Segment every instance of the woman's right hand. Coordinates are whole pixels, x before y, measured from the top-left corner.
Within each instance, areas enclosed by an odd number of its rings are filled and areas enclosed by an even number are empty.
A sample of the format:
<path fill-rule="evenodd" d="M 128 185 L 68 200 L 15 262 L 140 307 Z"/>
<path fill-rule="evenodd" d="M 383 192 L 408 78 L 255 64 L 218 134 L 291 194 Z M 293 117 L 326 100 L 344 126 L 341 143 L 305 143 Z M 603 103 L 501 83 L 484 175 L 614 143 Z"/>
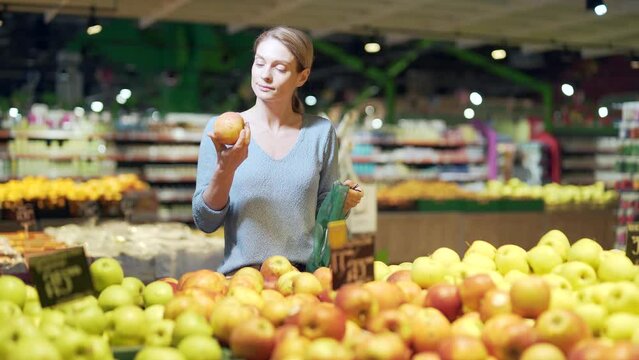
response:
<path fill-rule="evenodd" d="M 234 145 L 230 146 L 224 145 L 215 137 L 214 133 L 209 133 L 207 134 L 213 143 L 217 153 L 217 160 L 218 170 L 224 172 L 229 172 L 233 173 L 248 156 L 248 149 L 250 141 L 250 128 L 248 123 L 245 123 L 244 129 L 240 133 L 238 139 Z"/>

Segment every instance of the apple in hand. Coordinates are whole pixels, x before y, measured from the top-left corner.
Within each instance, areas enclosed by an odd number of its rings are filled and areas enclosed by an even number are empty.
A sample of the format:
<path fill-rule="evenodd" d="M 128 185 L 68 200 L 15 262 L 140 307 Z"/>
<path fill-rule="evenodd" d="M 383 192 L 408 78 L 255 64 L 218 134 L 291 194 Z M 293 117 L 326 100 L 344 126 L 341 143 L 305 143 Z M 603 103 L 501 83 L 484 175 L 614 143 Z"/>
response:
<path fill-rule="evenodd" d="M 0 300 L 5 300 L 10 301 L 17 305 L 18 307 L 22 308 L 26 300 L 27 293 L 27 289 L 25 284 L 20 278 L 10 275 L 0 275 Z"/>
<path fill-rule="evenodd" d="M 437 309 L 445 315 L 449 321 L 452 321 L 460 315 L 462 308 L 462 302 L 459 290 L 458 290 L 457 286 L 444 283 L 440 283 L 429 288 L 425 300 L 425 306 L 429 306 Z"/>
<path fill-rule="evenodd" d="M 526 250 L 517 245 L 507 244 L 499 247 L 496 251 L 494 259 L 497 271 L 498 271 L 503 275 L 505 275 L 512 271 L 516 270 L 525 274 L 530 274 L 530 268 L 527 259 L 527 254 Z"/>
<path fill-rule="evenodd" d="M 580 261 L 589 265 L 596 270 L 599 265 L 599 259 L 601 254 L 603 250 L 602 246 L 597 242 L 591 239 L 587 238 L 582 238 L 573 243 L 568 251 L 567 260 L 570 261 Z"/>
<path fill-rule="evenodd" d="M 157 304 L 164 305 L 173 298 L 174 294 L 173 286 L 166 282 L 158 280 L 150 283 L 143 289 L 142 294 L 143 300 L 146 307 L 152 306 Z"/>
<path fill-rule="evenodd" d="M 122 267 L 118 261 L 112 258 L 104 257 L 96 260 L 91 264 L 89 268 L 95 291 L 101 292 L 109 286 L 112 285 L 117 285 L 121 284 L 124 278 L 124 273 Z"/>
<path fill-rule="evenodd" d="M 512 286 L 510 290 L 510 299 L 513 312 L 524 317 L 535 318 L 549 308 L 551 297 L 550 287 L 542 277 L 530 275 L 526 278 L 518 279 Z"/>
<path fill-rule="evenodd" d="M 548 245 L 537 245 L 528 251 L 527 256 L 528 262 L 534 273 L 540 275 L 549 273 L 557 266 L 563 263 L 563 260 L 560 254 L 552 247 Z"/>
<path fill-rule="evenodd" d="M 223 357 L 222 349 L 218 341 L 214 338 L 204 335 L 194 334 L 196 335 L 189 335 L 180 342 L 177 349 L 185 356 L 186 360 L 221 360 Z"/>
<path fill-rule="evenodd" d="M 564 262 L 567 258 L 570 247 L 570 243 L 567 237 L 564 233 L 559 230 L 554 229 L 549 231 L 541 237 L 537 245 L 547 245 L 552 247 L 561 257 Z"/>
<path fill-rule="evenodd" d="M 237 141 L 241 132 L 244 127 L 244 120 L 240 114 L 236 112 L 224 112 L 216 118 L 213 131 L 216 139 L 223 144 L 228 145 L 234 145 Z"/>
<path fill-rule="evenodd" d="M 260 317 L 254 317 L 236 327 L 233 331 L 230 338 L 230 348 L 235 356 L 248 360 L 265 360 L 269 359 L 275 345 L 275 327 L 267 320 Z"/>

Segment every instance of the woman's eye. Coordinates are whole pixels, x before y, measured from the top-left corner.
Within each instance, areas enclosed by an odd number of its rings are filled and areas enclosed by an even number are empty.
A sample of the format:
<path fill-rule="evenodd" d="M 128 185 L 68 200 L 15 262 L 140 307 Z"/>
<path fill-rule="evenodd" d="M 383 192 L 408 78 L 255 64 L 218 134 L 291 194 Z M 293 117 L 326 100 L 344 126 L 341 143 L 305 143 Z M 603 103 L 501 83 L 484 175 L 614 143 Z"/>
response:
<path fill-rule="evenodd" d="M 255 62 L 255 66 L 256 66 L 260 67 L 264 65 L 264 63 L 260 62 Z"/>
<path fill-rule="evenodd" d="M 286 67 L 282 65 L 278 66 L 277 65 L 276 69 L 281 72 L 285 72 L 286 71 Z"/>

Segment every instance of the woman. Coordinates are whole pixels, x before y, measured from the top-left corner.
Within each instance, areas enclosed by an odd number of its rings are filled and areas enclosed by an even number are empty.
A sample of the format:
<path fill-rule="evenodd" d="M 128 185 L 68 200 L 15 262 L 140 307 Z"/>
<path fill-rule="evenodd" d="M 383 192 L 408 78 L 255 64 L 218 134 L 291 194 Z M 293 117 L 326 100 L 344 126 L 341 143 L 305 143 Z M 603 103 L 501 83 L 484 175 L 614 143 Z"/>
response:
<path fill-rule="evenodd" d="M 301 268 L 311 254 L 313 241 L 312 234 L 317 210 L 338 176 L 337 157 L 337 141 L 334 128 L 327 119 L 303 113 L 303 105 L 296 92 L 308 79 L 313 59 L 312 42 L 302 31 L 286 27 L 277 27 L 264 32 L 256 39 L 254 47 L 255 56 L 252 68 L 251 85 L 256 97 L 255 105 L 241 114 L 246 123 L 235 145 L 228 147 L 220 143 L 211 132 L 215 119 L 208 122 L 199 150 L 196 190 L 193 197 L 193 213 L 196 226 L 206 232 L 212 232 L 224 224 L 225 234 L 225 260 L 218 271 L 227 274 L 245 266 L 258 265 L 271 255 L 282 255 Z M 350 187 L 344 206 L 345 213 L 358 204 L 363 194 L 350 180 L 344 183 Z"/>

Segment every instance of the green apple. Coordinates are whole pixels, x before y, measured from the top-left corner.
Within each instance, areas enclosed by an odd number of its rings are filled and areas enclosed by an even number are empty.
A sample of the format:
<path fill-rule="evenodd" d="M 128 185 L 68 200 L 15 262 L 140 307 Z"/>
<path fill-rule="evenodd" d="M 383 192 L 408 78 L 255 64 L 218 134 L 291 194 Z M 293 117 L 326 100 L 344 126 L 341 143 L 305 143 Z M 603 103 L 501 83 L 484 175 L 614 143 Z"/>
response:
<path fill-rule="evenodd" d="M 582 238 L 573 243 L 568 252 L 567 261 L 580 261 L 586 263 L 596 270 L 599 265 L 600 254 L 602 253 L 603 249 L 601 245 L 597 242 L 591 239 L 587 238 Z"/>
<path fill-rule="evenodd" d="M 494 260 L 488 257 L 478 253 L 467 253 L 464 257 L 462 261 L 463 263 L 473 267 L 490 271 L 496 270 L 496 266 Z"/>
<path fill-rule="evenodd" d="M 445 267 L 440 263 L 435 261 L 429 257 L 419 257 L 414 260 L 410 278 L 424 289 L 426 289 L 435 284 L 442 281 L 447 272 Z"/>
<path fill-rule="evenodd" d="M 156 304 L 148 307 L 144 309 L 145 314 L 146 318 L 149 323 L 161 320 L 165 317 L 164 316 L 165 309 L 164 305 Z"/>
<path fill-rule="evenodd" d="M 180 342 L 177 348 L 184 355 L 187 360 L 221 360 L 223 355 L 221 346 L 216 339 L 209 336 L 196 334 L 187 336 Z"/>
<path fill-rule="evenodd" d="M 589 265 L 583 262 L 579 261 L 569 261 L 561 267 L 560 275 L 570 282 L 573 289 L 578 290 L 592 285 L 597 283 L 597 276 L 594 269 Z"/>
<path fill-rule="evenodd" d="M 609 313 L 623 312 L 639 314 L 639 290 L 633 282 L 623 281 L 624 282 L 613 283 L 607 295 L 605 305 Z"/>
<path fill-rule="evenodd" d="M 41 314 L 42 310 L 42 309 L 41 305 L 39 301 L 31 300 L 27 300 L 29 301 L 26 301 L 23 307 L 23 314 L 27 316 L 33 317 L 37 317 Z"/>
<path fill-rule="evenodd" d="M 92 305 L 84 308 L 69 318 L 73 319 L 71 324 L 89 334 L 101 335 L 105 329 L 107 324 L 107 319 L 101 307 L 97 305 Z"/>
<path fill-rule="evenodd" d="M 374 263 L 374 279 L 377 280 L 381 280 L 385 278 L 390 272 L 388 265 L 381 261 L 375 260 Z"/>
<path fill-rule="evenodd" d="M 3 323 L 0 327 L 0 359 L 6 359 L 19 340 L 26 338 L 36 337 L 40 336 L 37 328 L 26 316 L 20 316 Z"/>
<path fill-rule="evenodd" d="M 573 308 L 573 311 L 584 319 L 593 333 L 593 334 L 597 335 L 602 331 L 605 320 L 608 314 L 607 309 L 603 306 L 598 304 L 590 303 L 580 303 Z"/>
<path fill-rule="evenodd" d="M 110 285 L 105 289 L 101 292 L 98 298 L 98 303 L 101 308 L 105 311 L 109 311 L 121 306 L 130 305 L 134 305 L 135 301 L 127 289 L 120 285 Z"/>
<path fill-rule="evenodd" d="M 631 338 L 631 342 L 634 344 L 639 344 L 639 327 L 636 329 L 635 329 Z"/>
<path fill-rule="evenodd" d="M 150 346 L 170 346 L 172 342 L 173 335 L 175 323 L 171 320 L 165 319 L 160 319 L 162 320 L 152 322 L 148 325 L 148 329 L 145 338 L 145 345 Z"/>
<path fill-rule="evenodd" d="M 7 300 L 12 302 L 22 308 L 26 300 L 26 295 L 27 293 L 26 286 L 23 281 L 19 278 L 11 275 L 2 275 L 0 278 L 0 300 Z"/>
<path fill-rule="evenodd" d="M 92 359 L 93 346 L 89 336 L 83 332 L 75 329 L 69 329 L 59 336 L 58 336 L 55 342 L 55 345 L 63 359 L 86 360 Z"/>
<path fill-rule="evenodd" d="M 461 262 L 459 255 L 453 250 L 449 248 L 445 247 L 440 247 L 431 254 L 430 258 L 435 261 L 438 262 L 444 266 L 449 266 L 453 264 Z"/>
<path fill-rule="evenodd" d="M 0 323 L 5 324 L 12 319 L 18 317 L 22 314 L 20 307 L 13 302 L 6 300 L 0 300 Z"/>
<path fill-rule="evenodd" d="M 9 360 L 55 360 L 72 359 L 62 357 L 55 346 L 45 339 L 36 337 L 25 338 L 18 341 L 7 358 L 2 358 Z"/>
<path fill-rule="evenodd" d="M 542 278 L 549 284 L 552 289 L 572 290 L 572 286 L 568 281 L 567 279 L 559 275 L 553 273 L 550 273 L 542 275 Z"/>
<path fill-rule="evenodd" d="M 570 290 L 558 289 L 553 289 L 551 292 L 551 297 L 550 302 L 549 309 L 563 309 L 572 310 L 577 302 L 577 298 L 576 293 Z"/>
<path fill-rule="evenodd" d="M 496 254 L 497 248 L 496 250 L 495 246 L 488 242 L 483 240 L 474 240 L 466 251 L 465 255 L 466 254 L 471 253 L 478 253 L 487 257 L 494 260 Z"/>
<path fill-rule="evenodd" d="M 143 282 L 137 278 L 133 277 L 124 277 L 121 283 L 121 285 L 129 291 L 133 298 L 136 304 L 140 306 L 144 305 L 143 296 L 143 291 L 145 287 Z M 168 283 L 166 284 L 171 286 Z"/>
<path fill-rule="evenodd" d="M 144 311 L 140 308 L 134 305 L 125 305 L 117 308 L 112 312 L 112 328 L 113 334 L 112 339 L 112 343 L 120 345 L 142 344 L 145 338 L 147 329 L 146 324 L 146 317 Z"/>
<path fill-rule="evenodd" d="M 639 317 L 633 314 L 620 312 L 618 313 L 612 314 L 606 318 L 603 328 L 602 333 L 605 337 L 616 341 L 623 340 L 630 340 L 632 337 L 634 332 L 639 326 Z"/>
<path fill-rule="evenodd" d="M 99 292 L 102 291 L 111 285 L 117 285 L 121 284 L 124 278 L 124 272 L 119 262 L 112 258 L 101 258 L 94 261 L 90 266 L 90 272 L 93 283 L 94 289 Z"/>
<path fill-rule="evenodd" d="M 631 260 L 622 253 L 618 253 L 609 251 L 604 251 L 601 255 L 597 274 L 600 281 L 614 282 L 626 280 L 633 281 L 636 275 L 636 271 L 634 265 Z"/>
<path fill-rule="evenodd" d="M 403 269 L 410 270 L 412 269 L 412 262 L 403 262 L 399 264 L 399 267 Z"/>
<path fill-rule="evenodd" d="M 33 286 L 27 285 L 26 288 L 26 296 L 25 301 L 31 301 L 29 300 L 36 301 L 40 301 L 38 292 L 37 291 Z"/>
<path fill-rule="evenodd" d="M 512 284 L 519 279 L 525 277 L 529 276 L 529 274 L 521 272 L 522 271 L 514 269 L 510 271 L 504 275 L 504 280 L 509 283 Z"/>
<path fill-rule="evenodd" d="M 527 256 L 527 260 L 531 268 L 535 274 L 544 274 L 549 273 L 557 266 L 563 263 L 563 261 L 561 257 L 554 248 L 548 245 L 537 245 L 528 251 Z"/>
<path fill-rule="evenodd" d="M 555 249 L 555 250 L 561 257 L 562 261 L 565 261 L 567 258 L 568 252 L 570 248 L 570 243 L 567 237 L 564 233 L 559 230 L 554 229 L 549 231 L 541 237 L 537 245 L 548 245 Z"/>
<path fill-rule="evenodd" d="M 175 322 L 175 327 L 173 333 L 173 340 L 172 344 L 175 345 L 179 344 L 182 339 L 189 335 L 199 334 L 209 336 L 213 335 L 213 330 L 204 316 L 194 311 L 186 311 L 178 316 Z"/>
<path fill-rule="evenodd" d="M 614 283 L 600 283 L 591 287 L 592 289 L 592 294 L 591 301 L 598 304 L 605 305 L 608 300 L 608 297 L 611 291 L 614 286 Z"/>
<path fill-rule="evenodd" d="M 494 256 L 494 261 L 497 269 L 501 274 L 505 275 L 512 271 L 516 270 L 524 274 L 530 274 L 530 268 L 527 259 L 527 252 L 519 246 L 511 244 L 507 244 L 499 247 Z"/>
<path fill-rule="evenodd" d="M 44 324 L 52 324 L 57 326 L 61 326 L 65 324 L 65 314 L 61 310 L 49 308 L 44 308 L 40 316 L 41 320 L 40 323 L 41 327 Z"/>
<path fill-rule="evenodd" d="M 174 348 L 168 347 L 146 347 L 136 354 L 134 360 L 187 360 L 181 352 Z"/>
<path fill-rule="evenodd" d="M 149 307 L 156 304 L 165 305 L 168 301 L 172 299 L 174 295 L 173 288 L 170 284 L 164 281 L 154 281 L 147 285 L 144 289 L 142 293 L 143 298 L 145 306 Z"/>
<path fill-rule="evenodd" d="M 89 339 L 92 349 L 92 360 L 114 360 L 113 353 L 106 339 L 102 336 L 90 335 Z"/>

